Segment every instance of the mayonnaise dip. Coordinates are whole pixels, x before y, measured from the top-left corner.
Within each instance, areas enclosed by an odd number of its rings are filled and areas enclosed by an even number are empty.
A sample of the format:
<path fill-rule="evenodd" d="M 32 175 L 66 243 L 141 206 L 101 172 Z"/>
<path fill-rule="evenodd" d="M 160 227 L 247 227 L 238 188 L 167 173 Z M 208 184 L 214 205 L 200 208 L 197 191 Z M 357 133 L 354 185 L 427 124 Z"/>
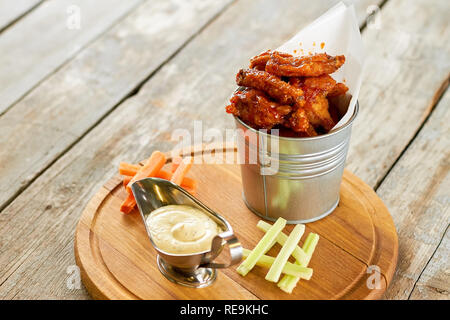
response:
<path fill-rule="evenodd" d="M 185 205 L 168 205 L 154 210 L 148 217 L 146 221 L 149 230 L 154 244 L 160 249 L 168 253 L 179 254 L 188 254 L 197 253 L 210 250 L 212 240 L 216 235 L 222 231 L 215 221 L 209 217 L 206 213 L 201 210 L 191 206 Z"/>

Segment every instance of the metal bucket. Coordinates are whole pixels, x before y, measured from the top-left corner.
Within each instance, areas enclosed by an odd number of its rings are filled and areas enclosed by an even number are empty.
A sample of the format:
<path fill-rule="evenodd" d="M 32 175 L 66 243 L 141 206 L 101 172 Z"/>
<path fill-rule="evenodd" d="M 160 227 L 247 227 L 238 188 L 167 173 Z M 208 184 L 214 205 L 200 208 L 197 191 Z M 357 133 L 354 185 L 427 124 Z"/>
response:
<path fill-rule="evenodd" d="M 240 158 L 244 200 L 248 208 L 262 218 L 273 221 L 280 217 L 284 218 L 290 223 L 306 223 L 318 220 L 330 214 L 337 206 L 339 202 L 339 192 L 351 134 L 352 124 L 360 108 L 357 102 L 354 113 L 348 122 L 336 130 L 326 134 L 313 137 L 299 138 L 279 137 L 253 129 L 236 117 L 235 120 L 238 131 L 238 151 Z M 256 161 L 251 161 L 252 154 L 256 154 Z"/>

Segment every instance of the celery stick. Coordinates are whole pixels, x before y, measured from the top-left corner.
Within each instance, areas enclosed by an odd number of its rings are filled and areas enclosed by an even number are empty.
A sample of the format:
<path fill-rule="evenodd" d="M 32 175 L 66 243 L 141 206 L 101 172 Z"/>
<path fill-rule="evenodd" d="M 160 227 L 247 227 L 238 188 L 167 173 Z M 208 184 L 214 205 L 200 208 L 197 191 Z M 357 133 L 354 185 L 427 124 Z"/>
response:
<path fill-rule="evenodd" d="M 266 233 L 263 237 L 258 243 L 246 259 L 241 263 L 237 269 L 237 272 L 243 276 L 244 276 L 254 267 L 256 263 L 263 254 L 266 253 L 275 242 L 275 240 L 279 233 L 282 231 L 286 224 L 286 220 L 282 218 L 278 218 L 278 219 Z"/>
<path fill-rule="evenodd" d="M 314 253 L 316 246 L 319 240 L 319 235 L 314 233 L 310 233 L 306 239 L 304 244 L 303 247 L 304 252 L 308 255 L 309 258 L 308 263 L 311 258 L 313 253 Z"/>
<path fill-rule="evenodd" d="M 303 234 L 305 229 L 305 225 L 298 224 L 292 231 L 280 251 L 268 272 L 265 278 L 266 280 L 274 282 L 278 282 L 280 276 L 283 268 L 292 253 L 300 240 L 300 239 Z"/>
<path fill-rule="evenodd" d="M 319 239 L 319 235 L 312 233 L 310 233 L 305 241 L 304 245 L 303 246 L 303 250 L 307 253 L 309 258 L 308 259 L 307 263 L 308 265 L 311 258 Z M 286 275 L 283 278 L 278 284 L 280 288 L 280 289 L 290 294 L 297 284 L 297 283 L 300 279 L 298 277 L 294 277 Z M 298 261 L 296 261 L 296 264 L 298 264 Z"/>
<path fill-rule="evenodd" d="M 287 293 L 291 294 L 293 290 L 296 286 L 298 282 L 300 279 L 301 278 L 289 275 L 285 275 L 280 281 L 277 285 L 281 290 Z"/>
<path fill-rule="evenodd" d="M 286 274 L 278 284 L 278 287 L 282 290 L 288 293 L 292 293 L 292 291 L 295 287 L 300 279 L 299 277 L 294 277 Z M 311 258 L 317 244 L 319 240 L 319 235 L 312 233 L 310 233 L 305 241 L 304 246 L 303 244 L 303 249 L 308 256 L 309 257 L 307 263 L 308 263 Z M 298 264 L 298 261 L 296 261 L 296 264 Z M 305 268 L 307 265 L 306 263 Z"/>
<path fill-rule="evenodd" d="M 305 267 L 307 265 L 309 258 L 303 250 L 298 246 L 296 246 L 292 254 L 296 260 L 300 262 L 300 265 Z M 270 224 L 264 221 L 260 220 L 257 225 L 258 228 L 263 231 L 266 232 L 271 226 Z M 284 245 L 288 237 L 285 233 L 281 232 L 277 238 L 276 239 L 277 242 L 282 246 Z"/>
<path fill-rule="evenodd" d="M 283 268 L 282 273 L 293 276 L 299 277 L 302 279 L 308 280 L 312 277 L 313 271 L 311 268 L 307 268 L 288 262 L 287 262 Z M 276 258 L 270 256 L 264 255 L 257 261 L 256 265 L 261 267 L 270 268 Z M 246 257 L 250 254 L 250 250 L 243 248 L 243 256 Z"/>

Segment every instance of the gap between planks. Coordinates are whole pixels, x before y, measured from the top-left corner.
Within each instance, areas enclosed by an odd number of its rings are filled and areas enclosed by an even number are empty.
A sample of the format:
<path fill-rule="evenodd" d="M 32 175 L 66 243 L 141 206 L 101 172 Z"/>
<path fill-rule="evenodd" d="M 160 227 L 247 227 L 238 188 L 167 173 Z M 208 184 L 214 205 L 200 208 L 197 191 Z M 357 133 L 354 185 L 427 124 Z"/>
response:
<path fill-rule="evenodd" d="M 392 170 L 400 160 L 408 149 L 411 144 L 412 144 L 419 134 L 428 121 L 436 107 L 437 106 L 448 89 L 450 80 L 450 74 L 442 83 L 438 89 L 435 93 L 432 100 L 429 105 L 426 111 L 426 114 L 420 125 L 416 131 L 400 153 L 386 172 L 379 180 L 375 185 L 373 189 L 377 191 L 379 187 L 380 187 Z"/>
<path fill-rule="evenodd" d="M 438 96 L 437 100 L 433 99 L 435 102 L 434 104 L 432 103 L 427 111 L 429 111 L 428 115 L 424 117 L 424 119 L 420 127 L 419 127 L 414 135 L 397 158 L 396 160 L 387 172 L 376 186 L 375 190 L 381 185 L 385 178 L 390 172 L 397 162 L 403 155 L 405 151 L 416 137 L 423 127 L 427 121 L 429 117 L 434 110 L 434 108 L 442 95 L 447 88 L 443 85 L 440 89 L 443 88 L 441 94 L 436 94 L 435 97 Z M 32 184 L 35 179 L 44 172 L 54 163 L 72 148 L 82 138 L 107 116 L 107 115 L 114 110 L 111 110 L 103 117 L 97 121 L 95 125 L 94 125 L 77 140 L 75 141 L 65 149 L 62 152 L 54 161 L 40 172 L 33 180 L 28 182 L 28 185 L 21 191 L 24 191 L 28 186 Z M 124 97 L 122 102 L 139 92 L 140 87 L 139 87 L 129 93 L 128 96 Z M 157 68 L 144 82 L 151 78 L 154 73 L 161 68 Z M 115 109 L 121 103 L 119 103 L 113 107 Z M 386 3 L 385 0 L 380 7 Z M 447 87 L 448 85 L 448 77 L 447 79 Z M 18 195 L 22 192 L 20 192 L 16 195 Z M 1 210 L 4 208 L 0 208 L 0 212 Z"/>
<path fill-rule="evenodd" d="M 20 20 L 38 7 L 46 0 L 41 0 L 33 5 L 29 8 L 24 11 L 14 18 L 9 22 L 7 24 L 0 28 L 0 34 L 2 33 L 14 25 Z"/>
<path fill-rule="evenodd" d="M 174 57 L 190 42 L 207 27 L 215 20 L 227 10 L 233 3 L 238 2 L 235 0 L 226 6 L 217 14 L 211 19 L 197 32 L 192 36 L 173 54 L 160 66 L 153 72 L 139 85 L 132 90 L 118 103 L 102 117 L 92 126 L 75 141 L 66 148 L 54 159 L 34 177 L 23 186 L 8 203 L 0 208 L 0 212 L 10 204 L 17 197 L 30 186 L 33 182 L 56 162 L 74 147 L 84 137 L 94 128 L 107 117 L 107 115 L 114 111 L 119 105 L 133 96 L 138 94 L 141 87 L 147 81 L 159 70 L 168 62 Z M 367 23 L 363 23 L 362 31 Z M 24 259 L 20 265 L 26 260 Z M 385 1 L 383 4 L 387 2 Z M 55 70 L 53 73 L 57 71 Z"/>
<path fill-rule="evenodd" d="M 126 18 L 130 14 L 138 7 L 145 4 L 145 0 L 142 2 L 138 2 L 135 6 L 131 7 L 121 15 L 113 22 L 106 28 L 101 32 L 81 46 L 78 49 L 73 55 L 56 67 L 50 72 L 43 77 L 31 86 L 19 97 L 12 103 L 2 111 L 0 111 L 0 117 L 6 113 L 10 110 L 17 104 L 23 100 L 27 95 L 57 72 L 76 58 L 82 51 L 104 35 L 116 24 Z M 35 9 L 40 5 L 46 1 L 44 0 L 34 7 Z M 3 206 L 0 206 L 0 213 L 3 209 Z M 30 10 L 28 13 L 32 12 Z"/>
<path fill-rule="evenodd" d="M 123 98 L 110 109 L 83 133 L 78 137 L 63 150 L 51 161 L 31 179 L 14 193 L 11 197 L 2 204 L 0 204 L 0 213 L 19 196 L 40 176 L 45 172 L 56 162 L 68 152 L 80 141 L 87 135 L 100 123 L 119 107 L 123 103 L 134 96 L 138 95 L 140 90 L 148 80 L 149 80 L 163 67 L 169 62 L 187 45 L 197 36 L 220 16 L 224 12 L 228 9 L 228 7 L 235 3 L 238 0 L 232 0 L 229 4 L 225 5 L 222 9 L 214 15 L 196 32 L 185 40 L 180 46 L 146 77 L 126 94 Z M 110 30 L 108 29 L 83 47 L 77 54 L 56 69 L 32 88 L 17 101 L 2 113 L 0 113 L 0 117 L 9 110 L 17 103 L 21 101 L 28 93 L 49 77 L 75 58 L 81 50 Z M 131 11 L 116 21 L 124 19 L 127 15 L 132 13 L 137 7 L 144 4 L 145 2 L 129 10 Z"/>
<path fill-rule="evenodd" d="M 444 230 L 443 235 L 440 240 L 432 254 L 422 270 L 417 278 L 417 280 L 415 281 L 411 291 L 409 294 L 407 299 L 410 300 L 412 295 L 416 288 L 417 284 L 421 278 L 421 277 L 423 273 L 426 269 L 436 253 L 440 246 L 447 232 L 450 225 L 447 225 L 446 229 Z M 431 286 L 427 284 L 427 286 L 436 290 L 437 290 L 437 288 L 433 286 Z"/>
<path fill-rule="evenodd" d="M 383 186 L 383 182 L 390 176 L 391 171 L 395 168 L 397 163 L 401 161 L 410 147 L 413 148 L 413 146 L 416 141 L 420 141 L 420 136 L 422 130 L 426 130 L 426 124 L 432 121 L 432 117 L 436 111 L 437 113 L 441 103 L 445 103 L 444 100 L 448 90 L 450 77 L 447 77 L 435 93 L 426 111 L 426 113 L 421 124 L 417 130 L 403 150 L 375 188 L 375 190 Z M 406 299 L 410 300 L 414 294 L 418 284 L 421 280 L 424 273 L 440 248 L 447 234 L 450 225 L 448 223 L 443 231 L 441 236 L 436 244 L 435 248 L 430 255 L 423 267 L 418 274 L 417 278 L 414 282 Z M 439 288 L 427 283 L 426 286 L 439 292 Z M 429 126 L 433 126 L 432 122 Z"/>
<path fill-rule="evenodd" d="M 102 116 L 84 132 L 58 154 L 57 154 L 53 160 L 36 173 L 37 174 L 25 183 L 7 200 L 0 204 L 0 213 L 7 207 L 31 185 L 32 185 L 35 180 L 49 169 L 55 163 L 75 146 L 99 124 L 113 112 L 123 103 L 129 99 L 139 94 L 140 89 L 163 67 L 175 57 L 179 52 L 212 23 L 227 10 L 232 5 L 239 0 L 233 0 L 226 5 L 217 13 L 213 16 L 195 33 L 186 40 L 174 53 L 169 56 L 153 71 L 132 89 L 117 103 Z M 107 29 L 80 48 L 77 53 L 38 82 L 26 92 L 21 97 L 2 112 L 0 112 L 0 117 L 14 107 L 18 103 L 24 99 L 28 94 L 55 73 L 73 60 L 87 47 L 109 31 L 117 22 L 122 20 L 127 16 L 133 12 L 136 8 L 145 4 L 145 2 L 136 5 L 118 19 Z M 367 15 L 360 27 L 361 34 L 366 27 L 368 19 L 371 17 Z M 389 0 L 383 0 L 378 6 L 380 11 Z M 46 0 L 44 0 L 34 7 L 35 8 Z"/>
<path fill-rule="evenodd" d="M 366 28 L 367 24 L 371 17 L 372 16 L 374 15 L 380 13 L 378 12 L 374 12 L 373 14 L 369 15 L 365 18 L 363 23 L 361 24 L 360 29 L 361 32 Z M 381 11 L 384 6 L 389 0 L 383 0 L 378 4 L 377 5 L 380 11 Z"/>
<path fill-rule="evenodd" d="M 447 78 L 436 93 L 430 106 L 429 111 L 421 125 L 415 133 L 411 139 L 385 174 L 379 182 L 374 188 L 375 191 L 381 186 L 383 182 L 390 173 L 395 166 L 409 147 L 414 141 L 422 129 L 428 121 L 436 107 L 437 106 L 448 89 L 449 83 L 449 78 Z M 447 226 L 435 248 L 433 252 L 426 263 L 415 281 L 413 286 L 407 298 L 409 301 L 413 293 L 423 273 L 426 269 L 432 259 L 439 248 L 445 236 L 449 226 L 448 224 Z M 438 290 L 435 287 L 428 285 L 429 287 Z M 384 274 L 382 274 L 382 275 L 384 279 Z"/>

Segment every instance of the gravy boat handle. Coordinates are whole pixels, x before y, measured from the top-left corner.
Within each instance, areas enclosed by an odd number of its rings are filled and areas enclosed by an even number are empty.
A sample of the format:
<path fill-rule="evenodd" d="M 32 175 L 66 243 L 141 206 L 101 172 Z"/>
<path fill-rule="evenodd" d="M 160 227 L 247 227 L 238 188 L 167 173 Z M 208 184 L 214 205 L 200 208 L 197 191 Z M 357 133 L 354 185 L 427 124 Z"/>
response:
<path fill-rule="evenodd" d="M 239 241 L 232 231 L 226 231 L 215 236 L 212 241 L 211 249 L 210 253 L 209 262 L 201 265 L 198 267 L 205 268 L 226 268 L 233 265 L 238 263 L 242 260 L 243 252 L 242 247 Z M 231 260 L 227 263 L 214 263 L 213 261 L 220 253 L 225 244 L 228 244 Z"/>

